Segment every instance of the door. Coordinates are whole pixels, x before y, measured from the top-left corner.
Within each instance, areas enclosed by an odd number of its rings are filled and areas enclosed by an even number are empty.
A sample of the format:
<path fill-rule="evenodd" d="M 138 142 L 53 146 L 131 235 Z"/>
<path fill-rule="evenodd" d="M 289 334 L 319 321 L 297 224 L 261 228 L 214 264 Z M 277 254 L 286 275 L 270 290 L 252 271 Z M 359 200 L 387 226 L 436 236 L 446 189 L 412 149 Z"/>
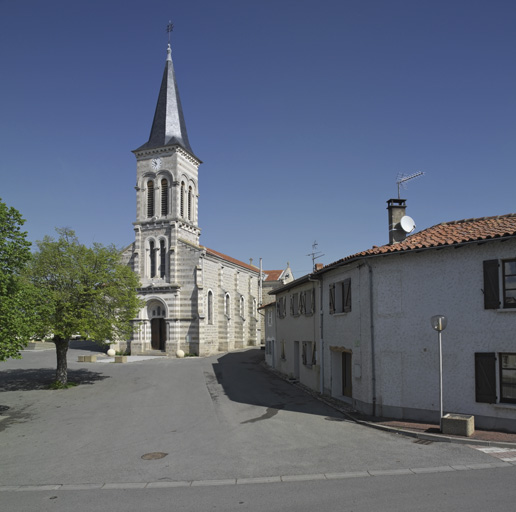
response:
<path fill-rule="evenodd" d="M 153 350 L 165 350 L 166 332 L 166 324 L 164 318 L 155 318 L 151 320 L 151 346 Z"/>
<path fill-rule="evenodd" d="M 352 377 L 351 368 L 352 370 L 351 362 L 352 354 L 349 352 L 342 352 L 342 395 L 352 398 Z"/>

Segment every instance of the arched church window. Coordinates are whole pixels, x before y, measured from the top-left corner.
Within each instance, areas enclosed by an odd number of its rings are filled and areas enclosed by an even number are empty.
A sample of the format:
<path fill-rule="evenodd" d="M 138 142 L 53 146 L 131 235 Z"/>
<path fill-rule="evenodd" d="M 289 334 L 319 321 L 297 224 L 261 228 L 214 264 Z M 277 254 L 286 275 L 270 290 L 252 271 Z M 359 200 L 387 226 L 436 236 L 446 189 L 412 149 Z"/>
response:
<path fill-rule="evenodd" d="M 162 240 L 160 240 L 160 278 L 164 278 L 166 274 L 166 251 L 165 242 L 162 238 Z"/>
<path fill-rule="evenodd" d="M 169 212 L 169 197 L 168 182 L 166 179 L 162 179 L 161 182 L 161 216 L 167 216 Z"/>
<path fill-rule="evenodd" d="M 224 312 L 227 318 L 228 317 L 229 319 L 230 315 L 230 297 L 229 293 L 226 293 L 224 299 Z"/>
<path fill-rule="evenodd" d="M 208 293 L 207 306 L 208 312 L 207 310 L 208 316 L 208 324 L 213 324 L 213 293 L 211 290 Z"/>
<path fill-rule="evenodd" d="M 156 276 L 156 249 L 154 241 L 150 241 L 149 246 L 150 252 L 149 250 L 150 264 L 150 277 L 153 278 Z"/>
<path fill-rule="evenodd" d="M 181 182 L 180 201 L 180 216 L 184 218 L 184 204 L 185 190 L 185 186 L 184 182 Z"/>
<path fill-rule="evenodd" d="M 188 192 L 188 220 L 192 220 L 192 188 L 190 185 Z"/>
<path fill-rule="evenodd" d="M 150 180 L 147 183 L 147 217 L 150 217 L 149 218 L 154 216 L 154 182 Z"/>

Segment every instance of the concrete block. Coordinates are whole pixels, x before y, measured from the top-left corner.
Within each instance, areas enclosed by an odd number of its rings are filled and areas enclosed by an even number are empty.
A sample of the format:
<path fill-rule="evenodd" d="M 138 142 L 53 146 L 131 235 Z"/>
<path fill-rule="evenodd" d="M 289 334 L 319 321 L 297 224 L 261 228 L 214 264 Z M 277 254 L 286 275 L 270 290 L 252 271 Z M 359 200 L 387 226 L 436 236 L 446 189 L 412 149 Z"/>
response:
<path fill-rule="evenodd" d="M 85 356 L 83 355 L 79 355 L 78 358 L 78 362 L 84 362 L 85 360 Z"/>
<path fill-rule="evenodd" d="M 86 356 L 82 356 L 84 357 L 84 362 L 96 362 L 97 360 L 97 356 L 95 355 L 90 355 Z"/>
<path fill-rule="evenodd" d="M 117 363 L 127 363 L 127 356 L 115 356 L 115 358 L 114 362 Z"/>
<path fill-rule="evenodd" d="M 451 414 L 447 414 L 442 417 L 442 433 L 446 434 L 464 436 L 468 437 L 472 435 L 475 431 L 474 426 L 474 415 Z"/>

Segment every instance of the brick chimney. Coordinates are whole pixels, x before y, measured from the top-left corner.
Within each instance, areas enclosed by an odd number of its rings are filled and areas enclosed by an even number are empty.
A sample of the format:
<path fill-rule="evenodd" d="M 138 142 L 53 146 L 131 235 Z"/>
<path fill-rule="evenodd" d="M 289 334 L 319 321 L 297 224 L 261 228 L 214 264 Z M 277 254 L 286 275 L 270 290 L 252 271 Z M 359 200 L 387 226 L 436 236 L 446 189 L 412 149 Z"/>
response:
<path fill-rule="evenodd" d="M 389 243 L 390 245 L 401 242 L 406 238 L 407 233 L 400 227 L 400 220 L 405 216 L 406 206 L 406 199 L 389 199 L 387 203 L 389 227 Z"/>

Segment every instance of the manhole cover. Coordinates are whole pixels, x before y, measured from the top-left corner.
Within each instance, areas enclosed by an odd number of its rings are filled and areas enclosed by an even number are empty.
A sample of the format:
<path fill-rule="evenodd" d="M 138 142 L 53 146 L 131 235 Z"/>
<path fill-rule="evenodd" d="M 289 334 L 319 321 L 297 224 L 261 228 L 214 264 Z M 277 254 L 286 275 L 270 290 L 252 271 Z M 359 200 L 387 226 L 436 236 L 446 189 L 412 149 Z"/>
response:
<path fill-rule="evenodd" d="M 167 453 L 159 452 L 151 452 L 153 453 L 148 453 L 143 455 L 141 458 L 145 460 L 154 460 L 161 459 L 168 455 Z"/>

